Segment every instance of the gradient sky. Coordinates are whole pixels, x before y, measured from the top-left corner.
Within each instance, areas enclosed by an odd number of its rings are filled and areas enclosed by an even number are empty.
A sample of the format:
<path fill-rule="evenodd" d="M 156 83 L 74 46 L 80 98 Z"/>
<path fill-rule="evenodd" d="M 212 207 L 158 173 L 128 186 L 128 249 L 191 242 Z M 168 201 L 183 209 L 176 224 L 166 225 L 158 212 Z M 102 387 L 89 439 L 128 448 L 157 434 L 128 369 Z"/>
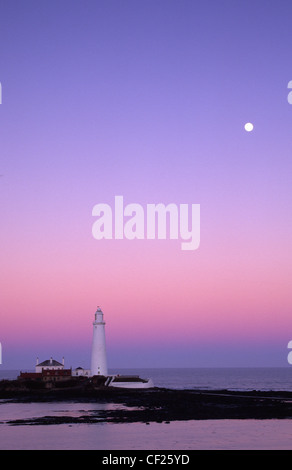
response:
<path fill-rule="evenodd" d="M 292 80 L 291 27 L 292 4 L 290 0 L 34 0 L 0 0 L 0 81 L 2 85 L 2 103 L 0 107 L 0 215 L 1 219 L 0 304 L 0 340 L 3 352 L 1 369 L 33 369 L 37 355 L 41 359 L 65 357 L 65 365 L 89 367 L 94 313 L 99 304 L 105 315 L 109 367 L 287 366 L 287 344 L 292 338 L 292 106 L 288 102 L 288 82 Z M 115 195 L 123 195 L 126 203 L 201 204 L 201 244 L 197 251 L 181 251 L 180 240 L 95 240 L 92 236 L 92 207 L 98 203 L 109 203 L 113 208 Z M 254 130 L 248 133 L 243 129 L 246 122 L 254 123 Z"/>

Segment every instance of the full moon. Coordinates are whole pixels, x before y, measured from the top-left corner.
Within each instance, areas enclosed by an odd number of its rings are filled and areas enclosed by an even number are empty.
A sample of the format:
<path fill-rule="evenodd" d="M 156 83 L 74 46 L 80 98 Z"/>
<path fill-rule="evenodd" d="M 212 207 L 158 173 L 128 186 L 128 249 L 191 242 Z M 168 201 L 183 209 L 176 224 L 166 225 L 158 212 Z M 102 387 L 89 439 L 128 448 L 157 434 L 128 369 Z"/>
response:
<path fill-rule="evenodd" d="M 254 127 L 252 123 L 246 123 L 244 127 L 247 132 L 249 132 L 253 130 L 253 126 Z"/>

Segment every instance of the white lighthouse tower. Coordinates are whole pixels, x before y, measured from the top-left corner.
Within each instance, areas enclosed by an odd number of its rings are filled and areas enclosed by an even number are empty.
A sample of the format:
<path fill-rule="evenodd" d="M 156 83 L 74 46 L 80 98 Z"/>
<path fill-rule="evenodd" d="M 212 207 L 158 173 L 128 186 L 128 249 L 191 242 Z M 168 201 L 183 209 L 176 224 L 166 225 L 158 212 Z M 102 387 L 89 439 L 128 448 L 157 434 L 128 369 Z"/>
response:
<path fill-rule="evenodd" d="M 91 376 L 98 375 L 108 376 L 107 361 L 106 353 L 105 330 L 105 323 L 103 319 L 103 313 L 99 306 L 95 313 L 95 319 L 93 323 L 93 339 L 92 344 L 91 367 Z"/>

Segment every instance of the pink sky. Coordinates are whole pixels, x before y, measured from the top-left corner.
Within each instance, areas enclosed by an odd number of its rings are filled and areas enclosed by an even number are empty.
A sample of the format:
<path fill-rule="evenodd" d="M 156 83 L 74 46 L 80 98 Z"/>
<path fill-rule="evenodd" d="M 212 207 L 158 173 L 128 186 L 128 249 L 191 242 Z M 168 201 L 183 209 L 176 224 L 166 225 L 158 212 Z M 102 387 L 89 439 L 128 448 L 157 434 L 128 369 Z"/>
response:
<path fill-rule="evenodd" d="M 128 3 L 123 7 L 111 2 L 66 3 L 54 2 L 44 2 L 38 9 L 20 5 L 16 11 L 7 3 L 0 17 L 2 103 L 0 107 L 1 140 L 0 193 L 1 202 L 0 339 L 3 349 L 3 369 L 33 368 L 35 357 L 65 356 L 70 365 L 89 367 L 92 327 L 96 305 L 102 306 L 106 322 L 109 367 L 177 366 L 186 367 L 244 365 L 287 366 L 287 344 L 292 338 L 292 292 L 291 201 L 292 107 L 287 100 L 287 84 L 292 79 L 290 62 L 291 8 L 288 3 L 280 7 L 259 2 L 214 3 L 211 12 L 203 2 L 183 2 L 184 8 L 174 1 Z M 115 195 L 123 195 L 126 203 L 201 204 L 201 243 L 198 251 L 181 251 L 181 240 L 95 240 L 92 236 L 92 207 L 100 202 L 114 206 Z M 250 120 L 254 123 L 254 132 L 246 133 L 243 125 Z"/>

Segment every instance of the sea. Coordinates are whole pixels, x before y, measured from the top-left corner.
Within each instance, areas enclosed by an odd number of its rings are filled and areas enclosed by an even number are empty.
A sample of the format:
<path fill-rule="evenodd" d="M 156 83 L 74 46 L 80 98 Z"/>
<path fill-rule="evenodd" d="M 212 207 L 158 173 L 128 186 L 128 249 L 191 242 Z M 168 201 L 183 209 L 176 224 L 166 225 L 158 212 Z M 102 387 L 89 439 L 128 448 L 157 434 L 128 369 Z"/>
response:
<path fill-rule="evenodd" d="M 253 419 L 199 420 L 140 423 L 79 423 L 42 425 L 11 425 L 9 421 L 50 416 L 77 416 L 95 414 L 100 410 L 117 408 L 122 405 L 115 403 L 79 402 L 73 401 L 18 403 L 13 400 L 1 399 L 0 404 L 0 450 L 61 450 L 140 451 L 164 451 L 223 450 L 292 450 L 292 419 L 271 419 L 259 420 Z M 175 389 L 233 390 L 292 391 L 292 368 L 283 367 L 281 368 L 199 368 L 129 369 L 109 370 L 110 375 L 115 373 L 139 375 L 145 378 L 151 377 L 156 387 Z M 20 371 L 0 371 L 0 379 L 15 379 Z"/>

